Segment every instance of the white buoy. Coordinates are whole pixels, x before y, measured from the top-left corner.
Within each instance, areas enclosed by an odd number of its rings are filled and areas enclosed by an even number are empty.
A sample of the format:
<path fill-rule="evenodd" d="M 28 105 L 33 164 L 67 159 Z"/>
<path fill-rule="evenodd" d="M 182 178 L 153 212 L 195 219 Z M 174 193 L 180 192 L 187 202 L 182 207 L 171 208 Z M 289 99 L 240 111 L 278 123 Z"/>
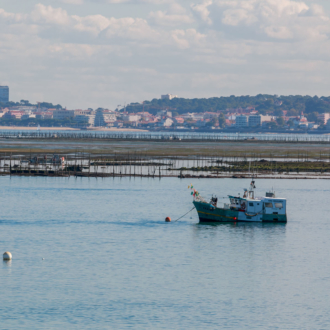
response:
<path fill-rule="evenodd" d="M 3 255 L 3 260 L 7 260 L 5 261 L 10 260 L 12 259 L 12 254 L 10 252 L 6 251 Z"/>

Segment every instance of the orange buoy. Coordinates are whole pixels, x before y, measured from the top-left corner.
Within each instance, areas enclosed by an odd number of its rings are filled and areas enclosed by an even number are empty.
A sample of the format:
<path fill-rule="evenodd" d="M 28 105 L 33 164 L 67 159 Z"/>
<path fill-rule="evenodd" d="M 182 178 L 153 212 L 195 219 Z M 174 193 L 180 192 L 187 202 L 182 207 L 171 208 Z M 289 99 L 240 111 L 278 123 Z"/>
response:
<path fill-rule="evenodd" d="M 166 217 L 165 222 L 171 222 L 171 218 L 170 217 Z"/>

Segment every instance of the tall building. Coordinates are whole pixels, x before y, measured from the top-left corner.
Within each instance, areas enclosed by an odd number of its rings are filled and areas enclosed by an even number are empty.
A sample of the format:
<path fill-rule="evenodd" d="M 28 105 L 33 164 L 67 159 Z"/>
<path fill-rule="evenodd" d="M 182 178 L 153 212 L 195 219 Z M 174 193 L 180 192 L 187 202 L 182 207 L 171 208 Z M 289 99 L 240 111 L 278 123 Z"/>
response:
<path fill-rule="evenodd" d="M 97 127 L 102 127 L 106 125 L 105 122 L 103 114 L 103 110 L 101 109 L 97 109 L 96 112 L 94 122 L 94 126 Z"/>
<path fill-rule="evenodd" d="M 0 86 L 0 102 L 9 102 L 9 87 L 7 86 Z"/>
<path fill-rule="evenodd" d="M 236 116 L 236 127 L 248 127 L 248 118 L 247 116 L 239 115 L 240 116 Z"/>
<path fill-rule="evenodd" d="M 254 127 L 261 126 L 262 120 L 261 115 L 250 115 L 248 119 L 248 126 L 250 127 Z"/>
<path fill-rule="evenodd" d="M 276 119 L 274 119 L 272 116 L 265 115 L 267 116 L 261 115 L 250 115 L 248 118 L 248 126 L 251 127 L 256 127 L 261 126 L 263 122 L 269 122 Z"/>

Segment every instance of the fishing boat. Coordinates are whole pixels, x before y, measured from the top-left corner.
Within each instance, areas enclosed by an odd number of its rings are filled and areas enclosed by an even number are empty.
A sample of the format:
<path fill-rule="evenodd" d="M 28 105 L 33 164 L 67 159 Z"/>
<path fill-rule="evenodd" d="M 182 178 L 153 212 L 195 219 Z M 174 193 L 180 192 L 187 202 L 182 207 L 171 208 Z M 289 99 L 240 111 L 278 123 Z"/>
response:
<path fill-rule="evenodd" d="M 285 198 L 277 198 L 274 191 L 267 192 L 265 197 L 255 197 L 255 191 L 256 187 L 253 178 L 252 179 L 249 189 L 245 189 L 242 198 L 239 193 L 238 196 L 234 196 L 228 195 L 229 203 L 224 203 L 222 207 L 218 207 L 218 198 L 213 196 L 208 203 L 194 188 L 193 191 L 194 199 L 193 203 L 198 213 L 200 222 L 236 222 L 240 221 L 251 222 L 287 222 L 286 206 L 287 202 Z"/>

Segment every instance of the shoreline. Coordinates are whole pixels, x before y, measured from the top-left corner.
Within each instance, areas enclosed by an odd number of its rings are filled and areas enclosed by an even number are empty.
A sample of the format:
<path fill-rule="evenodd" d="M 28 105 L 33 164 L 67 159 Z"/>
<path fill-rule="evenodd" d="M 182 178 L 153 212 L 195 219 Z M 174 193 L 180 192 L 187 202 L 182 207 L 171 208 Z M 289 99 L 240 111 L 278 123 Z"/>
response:
<path fill-rule="evenodd" d="M 15 126 L 0 126 L 0 130 L 22 131 L 26 130 L 28 131 L 82 131 L 89 132 L 93 131 L 114 132 L 148 132 L 148 130 L 138 129 L 131 129 L 111 128 L 94 128 L 83 130 L 79 128 L 63 127 L 42 127 L 41 126 L 39 130 L 38 129 L 37 127 Z"/>
<path fill-rule="evenodd" d="M 29 173 L 24 173 L 24 171 L 12 170 L 12 172 L 4 172 L 0 173 L 0 176 L 10 176 L 33 177 L 74 177 L 89 178 L 93 177 L 95 178 L 99 177 L 106 178 L 126 178 L 124 177 L 133 178 L 151 178 L 156 179 L 175 178 L 188 181 L 194 179 L 236 179 L 234 180 L 243 179 L 252 179 L 248 176 L 222 175 L 216 176 L 208 175 L 200 175 L 202 176 L 188 175 L 181 176 L 175 175 L 160 175 L 137 174 L 133 175 L 133 174 L 104 173 L 100 172 L 98 173 L 94 172 L 90 173 L 85 172 L 81 173 L 72 172 L 56 173 L 47 173 L 47 171 L 33 171 Z M 330 180 L 330 176 L 315 175 L 307 176 L 287 175 L 273 176 L 261 175 L 259 176 L 254 176 L 254 179 L 261 180 L 265 179 L 270 180 L 282 180 L 286 179 L 293 180 Z"/>
<path fill-rule="evenodd" d="M 15 126 L 0 126 L 0 130 L 13 130 L 20 131 L 24 130 L 33 131 L 38 131 L 37 127 Z M 70 128 L 68 127 L 40 127 L 40 131 L 45 130 L 49 130 L 68 131 L 76 131 L 81 129 Z"/>
<path fill-rule="evenodd" d="M 80 130 L 83 131 L 87 131 L 87 132 L 91 131 L 95 131 L 112 132 L 149 132 L 149 130 L 140 129 L 136 129 L 130 128 L 132 129 L 122 128 L 90 128 L 92 129 L 87 128 L 87 130 Z"/>

